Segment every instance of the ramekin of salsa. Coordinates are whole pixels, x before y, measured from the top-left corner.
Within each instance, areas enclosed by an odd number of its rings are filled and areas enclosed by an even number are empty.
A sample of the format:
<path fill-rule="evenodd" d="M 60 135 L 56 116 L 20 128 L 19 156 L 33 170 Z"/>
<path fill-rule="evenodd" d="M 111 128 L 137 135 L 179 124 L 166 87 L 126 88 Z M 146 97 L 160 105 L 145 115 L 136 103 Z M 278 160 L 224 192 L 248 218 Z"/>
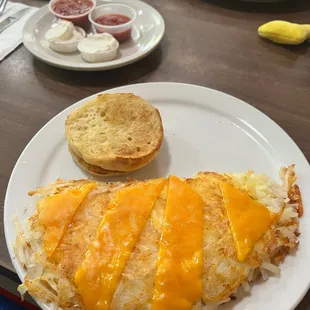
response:
<path fill-rule="evenodd" d="M 133 25 L 136 18 L 136 11 L 132 8 L 126 5 L 114 3 L 110 3 L 99 6 L 94 9 L 89 16 L 90 22 L 95 26 L 96 32 L 101 33 L 109 33 L 115 37 L 119 42 L 119 43 L 123 43 L 127 41 L 131 38 L 131 34 Z"/>
<path fill-rule="evenodd" d="M 56 16 L 61 19 L 70 21 L 74 24 L 87 30 L 89 29 L 90 25 L 88 17 L 89 13 L 95 8 L 96 4 L 96 0 L 51 0 L 49 4 L 49 8 L 52 13 Z"/>

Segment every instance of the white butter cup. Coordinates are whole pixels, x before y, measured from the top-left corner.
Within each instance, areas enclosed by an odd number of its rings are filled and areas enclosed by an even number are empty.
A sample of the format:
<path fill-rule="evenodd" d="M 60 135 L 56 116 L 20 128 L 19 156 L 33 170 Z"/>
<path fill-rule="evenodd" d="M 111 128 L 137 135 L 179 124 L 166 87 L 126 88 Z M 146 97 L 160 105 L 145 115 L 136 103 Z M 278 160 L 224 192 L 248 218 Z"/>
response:
<path fill-rule="evenodd" d="M 83 59 L 88 62 L 92 63 L 101 62 L 105 62 L 113 60 L 116 57 L 119 46 L 118 41 L 111 35 L 107 33 L 103 33 L 101 34 L 92 34 L 87 37 L 79 42 L 78 49 L 81 53 Z M 102 41 L 109 41 L 110 44 L 103 49 Z M 95 47 L 92 51 L 87 45 L 92 43 Z"/>
<path fill-rule="evenodd" d="M 57 40 L 58 41 L 64 41 L 70 39 L 75 29 L 73 24 L 71 22 L 63 20 L 59 20 L 57 24 L 53 27 L 49 29 L 48 30 L 45 34 L 45 40 L 46 38 L 49 42 Z M 56 30 L 56 34 L 55 32 Z"/>
<path fill-rule="evenodd" d="M 85 38 L 86 34 L 84 30 L 82 28 L 75 26 L 75 31 L 76 31 L 82 35 L 83 36 L 79 39 L 73 41 L 67 40 L 63 41 L 59 40 L 54 40 L 49 42 L 51 48 L 55 51 L 61 53 L 70 53 L 74 52 L 78 50 L 78 46 L 79 42 Z"/>

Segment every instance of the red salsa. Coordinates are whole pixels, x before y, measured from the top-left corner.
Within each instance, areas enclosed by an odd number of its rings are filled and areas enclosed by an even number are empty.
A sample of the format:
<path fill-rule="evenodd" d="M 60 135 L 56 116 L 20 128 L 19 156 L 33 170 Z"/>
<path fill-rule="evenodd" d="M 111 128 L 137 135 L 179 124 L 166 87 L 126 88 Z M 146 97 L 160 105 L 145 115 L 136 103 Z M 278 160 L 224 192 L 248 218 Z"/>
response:
<path fill-rule="evenodd" d="M 122 25 L 128 23 L 131 19 L 128 17 L 124 15 L 120 14 L 107 14 L 97 18 L 95 21 L 97 23 L 104 26 L 117 26 Z M 124 31 L 116 33 L 112 33 L 113 36 L 121 43 L 125 42 L 130 39 L 132 29 L 130 26 L 130 28 Z M 104 28 L 103 26 L 103 30 L 98 30 L 98 32 L 105 32 Z"/>
<path fill-rule="evenodd" d="M 101 16 L 96 19 L 95 22 L 106 26 L 115 26 L 124 24 L 130 21 L 131 19 L 128 17 L 124 15 L 120 14 L 108 14 Z"/>
<path fill-rule="evenodd" d="M 59 0 L 53 3 L 52 7 L 53 11 L 58 14 L 64 16 L 71 16 L 80 15 L 85 13 L 89 11 L 93 6 L 93 2 L 89 0 Z"/>

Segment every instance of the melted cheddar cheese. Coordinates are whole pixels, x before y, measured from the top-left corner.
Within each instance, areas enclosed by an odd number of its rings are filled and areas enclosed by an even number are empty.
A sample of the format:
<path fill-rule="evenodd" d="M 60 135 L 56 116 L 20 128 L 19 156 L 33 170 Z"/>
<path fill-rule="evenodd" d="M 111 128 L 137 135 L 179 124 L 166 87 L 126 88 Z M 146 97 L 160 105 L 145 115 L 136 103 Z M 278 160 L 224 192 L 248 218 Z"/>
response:
<path fill-rule="evenodd" d="M 221 183 L 220 187 L 223 195 L 223 199 L 225 204 L 232 231 L 238 258 L 240 262 L 244 261 L 249 253 L 253 248 L 255 244 L 263 235 L 267 231 L 269 227 L 277 217 L 276 213 L 271 213 L 265 206 L 255 201 L 247 194 L 237 189 L 229 183 Z"/>
<path fill-rule="evenodd" d="M 43 239 L 44 250 L 48 255 L 52 255 L 59 242 L 71 221 L 76 211 L 90 191 L 95 185 L 95 183 L 90 183 L 84 185 L 79 188 L 75 188 L 61 192 L 61 193 L 46 197 L 37 203 L 38 217 L 38 221 L 45 228 L 45 232 Z"/>
<path fill-rule="evenodd" d="M 78 291 L 81 296 L 86 309 L 96 310 L 109 309 L 110 302 L 119 281 L 125 265 L 138 239 L 141 232 L 145 226 L 147 220 L 164 186 L 165 179 L 158 179 L 146 183 L 135 185 L 119 191 L 109 204 L 108 211 L 103 218 L 94 241 L 90 245 L 83 261 L 76 273 L 74 278 Z"/>
<path fill-rule="evenodd" d="M 152 308 L 154 310 L 169 310 L 176 309 L 181 310 L 191 309 L 194 302 L 202 296 L 203 247 L 203 214 L 204 202 L 200 195 L 195 192 L 190 186 L 174 176 L 169 177 L 167 201 L 165 216 L 157 261 L 157 272 L 155 278 L 155 283 Z"/>

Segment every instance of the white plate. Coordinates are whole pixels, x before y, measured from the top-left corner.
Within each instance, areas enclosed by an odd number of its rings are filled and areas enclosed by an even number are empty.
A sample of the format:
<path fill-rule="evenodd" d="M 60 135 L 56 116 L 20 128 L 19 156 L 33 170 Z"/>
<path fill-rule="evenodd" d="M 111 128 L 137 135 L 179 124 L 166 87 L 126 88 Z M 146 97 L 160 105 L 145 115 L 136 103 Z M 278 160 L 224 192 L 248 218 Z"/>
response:
<path fill-rule="evenodd" d="M 300 245 L 295 255 L 288 256 L 281 267 L 282 271 L 280 278 L 271 278 L 265 283 L 253 285 L 252 295 L 222 308 L 240 310 L 272 310 L 276 309 L 287 310 L 295 307 L 307 291 L 310 279 L 309 259 L 310 255 L 310 222 L 308 209 L 310 208 L 310 171 L 308 163 L 301 151 L 286 133 L 270 119 L 259 111 L 240 100 L 220 92 L 202 87 L 184 84 L 170 83 L 148 83 L 126 86 L 114 89 L 108 92 L 132 92 L 143 97 L 159 109 L 163 120 L 165 135 L 164 142 L 159 156 L 149 165 L 131 174 L 132 178 L 150 178 L 174 174 L 180 176 L 191 176 L 199 171 L 238 172 L 253 169 L 257 172 L 264 172 L 277 180 L 280 166 L 296 163 L 296 169 L 306 211 L 301 221 L 301 230 Z M 5 235 L 9 251 L 14 265 L 20 278 L 23 279 L 24 273 L 19 264 L 14 257 L 12 245 L 16 237 L 16 230 L 12 222 L 12 216 L 16 214 L 22 219 L 28 217 L 35 209 L 32 198 L 27 196 L 27 192 L 41 185 L 46 185 L 57 178 L 72 179 L 89 177 L 86 173 L 77 167 L 69 154 L 64 134 L 64 125 L 67 115 L 78 106 L 96 96 L 94 95 L 75 104 L 60 113 L 42 128 L 30 142 L 20 157 L 13 171 L 7 190 L 4 212 Z"/>
<path fill-rule="evenodd" d="M 58 53 L 49 48 L 49 44 L 44 36 L 46 32 L 56 20 L 55 16 L 50 12 L 47 5 L 42 8 L 32 15 L 26 23 L 23 30 L 23 42 L 25 46 L 34 56 L 51 65 L 71 70 L 90 71 L 100 71 L 112 69 L 124 66 L 139 60 L 147 55 L 157 47 L 163 37 L 165 29 L 164 21 L 161 15 L 151 6 L 139 0 L 118 0 L 117 2 L 129 5 L 137 11 L 137 17 L 132 32 L 132 37 L 130 41 L 120 45 L 118 56 L 113 60 L 108 62 L 94 63 L 88 63 L 83 60 L 79 52 L 68 54 L 64 54 Z M 106 1 L 98 0 L 97 5 L 114 1 L 108 0 Z"/>

